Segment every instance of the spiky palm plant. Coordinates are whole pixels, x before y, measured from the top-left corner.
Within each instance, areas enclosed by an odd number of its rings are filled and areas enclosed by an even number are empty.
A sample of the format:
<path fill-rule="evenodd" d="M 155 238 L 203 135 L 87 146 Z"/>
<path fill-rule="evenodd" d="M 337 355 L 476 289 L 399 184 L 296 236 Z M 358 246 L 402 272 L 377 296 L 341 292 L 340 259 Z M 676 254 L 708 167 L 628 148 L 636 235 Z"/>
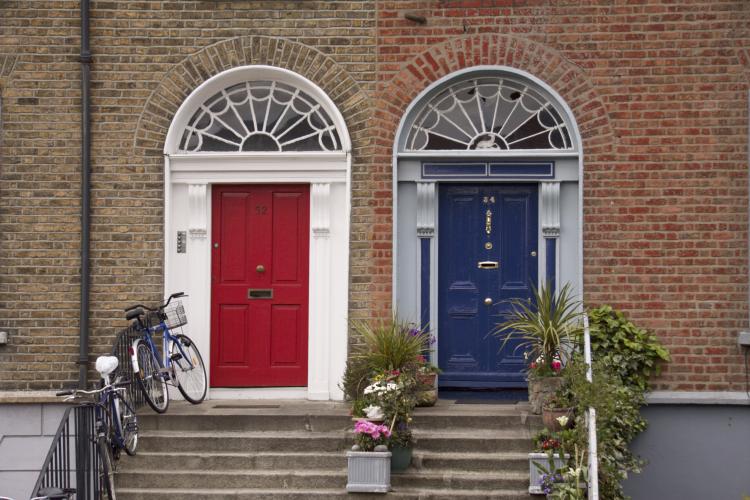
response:
<path fill-rule="evenodd" d="M 352 358 L 364 360 L 373 372 L 385 372 L 395 370 L 401 370 L 411 364 L 415 363 L 419 356 L 429 345 L 429 334 L 405 322 L 394 317 L 387 321 L 381 320 L 376 322 L 352 321 L 352 328 L 357 336 L 361 339 L 362 344 L 355 349 Z"/>
<path fill-rule="evenodd" d="M 554 294 L 549 283 L 543 282 L 539 288 L 532 286 L 533 300 L 514 299 L 510 300 L 510 310 L 503 314 L 504 319 L 491 333 L 502 339 L 501 350 L 512 340 L 520 341 L 515 350 L 522 349 L 532 361 L 540 359 L 544 364 L 540 372 L 548 372 L 554 358 L 563 356 L 563 346 L 572 347 L 577 343 L 583 332 L 581 302 L 572 295 L 572 286 L 568 283 Z"/>

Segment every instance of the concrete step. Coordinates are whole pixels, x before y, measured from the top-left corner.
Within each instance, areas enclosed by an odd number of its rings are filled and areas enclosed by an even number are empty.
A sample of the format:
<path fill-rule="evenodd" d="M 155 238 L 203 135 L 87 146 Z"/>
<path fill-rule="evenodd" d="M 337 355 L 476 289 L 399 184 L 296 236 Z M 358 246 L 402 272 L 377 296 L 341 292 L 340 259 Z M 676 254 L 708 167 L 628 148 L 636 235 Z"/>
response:
<path fill-rule="evenodd" d="M 412 466 L 416 469 L 432 470 L 437 469 L 456 471 L 508 471 L 524 473 L 528 476 L 528 456 L 526 452 L 477 453 L 437 452 L 427 452 L 415 449 L 413 455 Z"/>
<path fill-rule="evenodd" d="M 346 468 L 346 458 L 343 451 L 327 452 L 203 452 L 199 454 L 192 452 L 149 452 L 139 450 L 137 458 L 133 459 L 126 457 L 119 462 L 119 470 L 127 471 L 136 469 L 157 470 L 168 462 L 177 470 L 195 471 L 216 470 L 268 470 L 293 469 L 340 470 Z M 508 471 L 524 473 L 528 471 L 528 459 L 526 453 L 516 452 L 485 454 L 481 453 L 427 452 L 415 449 L 412 463 L 414 470 L 487 471 Z"/>
<path fill-rule="evenodd" d="M 331 452 L 257 452 L 253 453 L 241 452 L 202 452 L 198 455 L 194 452 L 173 452 L 169 451 L 155 452 L 146 452 L 139 450 L 136 459 L 126 458 L 120 461 L 120 470 L 126 471 L 138 469 L 157 470 L 168 462 L 175 470 L 195 471 L 218 470 L 268 470 L 291 469 L 341 470 L 347 467 L 346 455 L 341 451 Z"/>
<path fill-rule="evenodd" d="M 165 475 L 162 471 L 146 470 L 122 470 L 118 472 L 117 485 L 137 485 L 141 488 L 201 488 L 218 489 L 222 488 L 237 489 L 265 488 L 270 489 L 299 489 L 308 488 L 312 490 L 344 488 L 346 484 L 346 468 L 335 471 L 327 471 L 303 469 L 299 470 L 265 471 L 250 470 L 218 471 L 188 471 L 174 470 Z M 401 474 L 392 474 L 391 481 L 394 488 L 450 489 L 473 490 L 519 489 L 528 485 L 528 475 L 518 472 L 505 472 L 497 473 L 441 470 L 431 471 L 421 471 L 411 470 Z"/>
<path fill-rule="evenodd" d="M 139 416 L 139 432 L 147 432 L 155 430 L 176 431 L 191 431 L 200 429 L 202 431 L 228 431 L 232 432 L 255 431 L 298 431 L 323 432 L 348 429 L 354 425 L 349 415 L 335 414 L 312 415 L 308 414 L 247 414 L 243 415 L 231 414 L 216 414 L 210 415 L 196 414 L 192 415 L 184 414 L 171 415 L 168 413 L 164 415 L 147 414 Z"/>
<path fill-rule="evenodd" d="M 340 451 L 351 447 L 351 440 L 341 431 L 336 432 L 316 433 L 300 431 L 280 432 L 242 432 L 198 431 L 194 432 L 166 431 L 152 431 L 139 435 L 139 451 L 148 452 L 193 452 L 197 453 L 226 452 L 293 452 L 297 451 L 312 452 L 325 452 Z"/>
<path fill-rule="evenodd" d="M 174 431 L 199 429 L 203 431 L 276 431 L 291 430 L 322 432 L 349 429 L 355 424 L 350 416 L 338 414 L 245 414 L 241 415 L 235 414 L 191 415 L 187 414 L 166 415 L 145 414 L 139 416 L 139 428 L 142 433 L 154 430 L 165 430 Z M 541 417 L 509 411 L 496 412 L 491 414 L 479 414 L 471 413 L 459 414 L 444 412 L 428 412 L 423 409 L 418 409 L 413 416 L 413 428 L 422 428 L 436 430 L 460 428 L 464 429 L 491 430 L 533 428 L 541 428 Z"/>
<path fill-rule="evenodd" d="M 173 470 L 166 474 L 162 471 L 144 470 L 119 471 L 117 475 L 117 485 L 136 485 L 140 488 L 153 489 L 163 488 L 212 489 L 306 489 L 314 490 L 323 489 L 344 489 L 347 481 L 346 470 L 343 468 L 337 471 L 301 470 L 261 471 L 250 470 L 238 471 L 183 471 Z"/>
<path fill-rule="evenodd" d="M 526 430 L 499 430 L 488 433 L 481 433 L 461 430 L 457 431 L 444 431 L 432 432 L 415 429 L 413 433 L 414 437 L 415 448 L 421 451 L 432 452 L 479 453 L 530 452 L 532 445 L 530 432 Z"/>
<path fill-rule="evenodd" d="M 350 495 L 343 489 L 318 490 L 298 489 L 281 490 L 277 489 L 233 489 L 229 490 L 221 489 L 155 489 L 133 488 L 118 488 L 118 500 L 172 500 L 176 498 L 191 500 L 228 500 L 232 499 L 247 500 L 299 500 L 314 499 L 319 500 L 341 498 L 361 500 L 381 500 L 388 498 L 403 500 L 514 500 L 533 500 L 539 498 L 529 495 L 526 490 L 492 490 L 474 491 L 402 488 L 394 488 L 388 495 L 360 493 Z"/>

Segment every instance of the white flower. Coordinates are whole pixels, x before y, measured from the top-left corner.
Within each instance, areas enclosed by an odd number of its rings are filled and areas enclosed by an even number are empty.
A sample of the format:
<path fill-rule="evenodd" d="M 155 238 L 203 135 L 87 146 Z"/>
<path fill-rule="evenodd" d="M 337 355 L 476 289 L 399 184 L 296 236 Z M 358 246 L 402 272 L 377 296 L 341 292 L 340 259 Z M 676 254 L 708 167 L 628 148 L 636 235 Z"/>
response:
<path fill-rule="evenodd" d="M 385 391 L 389 392 L 393 390 L 398 390 L 399 388 L 399 387 L 396 383 L 390 382 L 386 384 Z"/>
<path fill-rule="evenodd" d="M 367 418 L 374 420 L 380 420 L 384 419 L 384 414 L 382 408 L 378 406 L 371 405 L 367 407 L 363 408 Z"/>
<path fill-rule="evenodd" d="M 561 426 L 561 427 L 565 428 L 567 425 L 569 421 L 569 418 L 566 416 L 559 416 L 561 417 L 557 417 L 556 419 Z"/>

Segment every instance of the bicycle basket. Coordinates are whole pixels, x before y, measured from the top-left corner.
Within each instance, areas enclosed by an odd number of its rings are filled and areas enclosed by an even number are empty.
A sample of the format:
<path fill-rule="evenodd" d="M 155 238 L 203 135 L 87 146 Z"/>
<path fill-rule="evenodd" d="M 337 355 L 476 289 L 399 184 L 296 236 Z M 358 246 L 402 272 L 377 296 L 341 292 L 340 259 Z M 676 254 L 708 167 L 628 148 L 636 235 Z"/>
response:
<path fill-rule="evenodd" d="M 187 319 L 184 308 L 181 301 L 175 301 L 164 309 L 164 314 L 166 315 L 165 324 L 170 330 L 187 324 Z"/>

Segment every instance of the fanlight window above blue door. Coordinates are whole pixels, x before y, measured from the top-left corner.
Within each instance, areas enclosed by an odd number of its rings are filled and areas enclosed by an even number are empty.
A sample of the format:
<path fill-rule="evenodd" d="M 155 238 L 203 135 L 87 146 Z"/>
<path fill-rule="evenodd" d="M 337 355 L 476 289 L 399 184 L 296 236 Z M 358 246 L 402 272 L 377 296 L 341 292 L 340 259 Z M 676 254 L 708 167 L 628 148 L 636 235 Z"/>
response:
<path fill-rule="evenodd" d="M 333 121 L 329 115 L 316 100 L 302 90 L 278 81 L 250 81 L 231 86 L 217 93 L 203 103 L 190 119 L 182 135 L 179 148 L 180 152 L 285 152 L 342 151 L 342 144 Z"/>
<path fill-rule="evenodd" d="M 552 101 L 527 83 L 508 77 L 477 77 L 455 83 L 442 90 L 427 102 L 418 113 L 409 131 L 405 147 L 405 151 L 451 150 L 572 150 L 573 146 L 568 128 Z"/>

